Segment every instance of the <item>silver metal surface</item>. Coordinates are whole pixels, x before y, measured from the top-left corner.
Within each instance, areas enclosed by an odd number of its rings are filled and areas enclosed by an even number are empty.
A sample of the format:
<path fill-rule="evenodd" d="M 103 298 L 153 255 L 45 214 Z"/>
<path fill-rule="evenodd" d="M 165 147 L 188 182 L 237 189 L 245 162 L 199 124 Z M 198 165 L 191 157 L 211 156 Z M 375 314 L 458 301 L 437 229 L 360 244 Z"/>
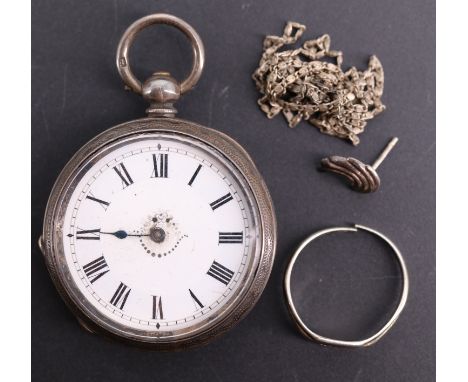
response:
<path fill-rule="evenodd" d="M 373 169 L 376 170 L 387 156 L 394 147 L 398 141 L 399 140 L 397 137 L 393 137 L 381 153 L 377 159 L 376 159 L 372 165 Z"/>
<path fill-rule="evenodd" d="M 321 230 L 313 234 L 303 241 L 297 249 L 288 264 L 284 278 L 284 289 L 288 308 L 294 322 L 302 334 L 309 339 L 326 345 L 330 345 L 346 347 L 364 347 L 369 346 L 375 343 L 384 336 L 390 328 L 394 325 L 402 311 L 407 301 L 409 285 L 409 279 L 407 269 L 402 255 L 394 243 L 388 238 L 380 232 L 364 226 L 355 224 L 354 227 L 335 227 Z M 363 340 L 349 341 L 334 339 L 322 336 L 309 328 L 301 319 L 294 304 L 291 292 L 291 277 L 294 265 L 300 254 L 307 245 L 319 237 L 330 233 L 339 232 L 356 232 L 359 230 L 363 230 L 375 235 L 387 243 L 393 251 L 398 261 L 403 278 L 403 282 L 402 291 L 399 303 L 395 311 L 387 323 L 375 334 Z"/>
<path fill-rule="evenodd" d="M 124 123 L 107 130 L 90 141 L 79 150 L 61 172 L 50 195 L 44 220 L 43 234 L 40 239 L 40 246 L 53 281 L 57 289 L 82 326 L 92 333 L 98 333 L 136 345 L 161 350 L 175 350 L 203 344 L 220 335 L 240 321 L 254 306 L 267 283 L 273 264 L 276 245 L 276 221 L 272 201 L 265 183 L 250 157 L 238 143 L 222 133 L 188 121 L 172 118 L 176 111 L 172 104 L 184 93 L 191 89 L 199 79 L 204 65 L 204 49 L 201 39 L 192 27 L 177 17 L 165 14 L 154 14 L 139 19 L 126 30 L 119 44 L 117 52 L 117 66 L 122 79 L 129 88 L 152 103 L 147 111 L 150 117 Z M 252 255 L 245 265 L 245 270 L 238 282 L 238 287 L 224 306 L 206 316 L 204 320 L 187 328 L 167 330 L 155 330 L 137 329 L 111 319 L 94 307 L 88 296 L 84 295 L 74 281 L 64 253 L 63 232 L 65 212 L 73 191 L 88 169 L 109 151 L 138 140 L 159 138 L 179 141 L 189 146 L 195 146 L 214 155 L 239 183 L 246 196 L 246 207 L 252 212 L 255 235 Z M 133 74 L 129 65 L 128 51 L 138 32 L 150 25 L 161 23 L 171 25 L 181 30 L 191 41 L 195 62 L 189 77 L 180 84 L 166 72 L 155 72 L 143 85 Z M 164 240 L 165 232 L 153 231 L 151 239 L 157 242 Z"/>
<path fill-rule="evenodd" d="M 240 321 L 254 306 L 267 283 L 273 264 L 276 245 L 276 221 L 272 201 L 263 179 L 245 150 L 231 138 L 222 133 L 191 122 L 172 118 L 144 118 L 119 125 L 104 132 L 93 139 L 81 148 L 65 167 L 56 182 L 50 196 L 46 210 L 41 245 L 49 272 L 59 293 L 80 322 L 87 330 L 143 347 L 161 350 L 175 350 L 203 344 L 220 335 Z M 246 265 L 247 270 L 235 295 L 216 315 L 188 330 L 180 329 L 161 334 L 154 331 L 135 330 L 108 318 L 94 308 L 92 304 L 80 291 L 70 274 L 63 250 L 63 231 L 65 208 L 79 176 L 91 162 L 103 155 L 111 146 L 124 145 L 131 140 L 167 134 L 199 146 L 205 145 L 216 152 L 223 162 L 236 173 L 239 181 L 251 197 L 249 203 L 256 217 L 258 231 L 256 256 Z"/>
<path fill-rule="evenodd" d="M 394 147 L 398 141 L 398 137 L 393 137 L 372 165 L 366 164 L 356 158 L 350 157 L 332 156 L 321 159 L 321 168 L 326 171 L 332 172 L 343 176 L 347 179 L 354 190 L 365 193 L 376 192 L 380 186 L 381 182 L 380 178 L 376 170 Z"/>
<path fill-rule="evenodd" d="M 166 24 L 175 27 L 183 32 L 187 36 L 191 43 L 193 52 L 193 65 L 192 70 L 188 77 L 180 83 L 180 94 L 183 94 L 193 88 L 200 78 L 204 65 L 205 55 L 203 43 L 200 37 L 197 33 L 188 23 L 177 17 L 169 14 L 157 13 L 139 19 L 129 26 L 122 36 L 117 49 L 116 64 L 120 75 L 127 86 L 133 91 L 142 95 L 142 84 L 134 75 L 130 67 L 129 54 L 129 49 L 134 40 L 139 32 L 149 26 L 156 24 Z"/>
<path fill-rule="evenodd" d="M 142 84 L 142 96 L 152 104 L 150 106 L 146 111 L 150 117 L 173 117 L 178 112 L 173 105 L 180 97 L 180 85 L 168 72 L 156 72 Z"/>
<path fill-rule="evenodd" d="M 297 126 L 303 119 L 316 127 L 323 133 L 349 140 L 356 146 L 360 141 L 358 135 L 362 133 L 370 120 L 386 109 L 381 100 L 384 87 L 384 72 L 382 64 L 376 56 L 370 56 L 367 70 L 361 71 L 354 67 L 342 71 L 343 53 L 332 49 L 330 36 L 326 34 L 318 38 L 306 41 L 299 48 L 297 43 L 306 29 L 305 25 L 295 22 L 287 22 L 282 36 L 267 36 L 263 43 L 263 52 L 258 67 L 252 76 L 261 95 L 257 102 L 269 119 L 279 114 L 283 115 L 291 128 Z"/>

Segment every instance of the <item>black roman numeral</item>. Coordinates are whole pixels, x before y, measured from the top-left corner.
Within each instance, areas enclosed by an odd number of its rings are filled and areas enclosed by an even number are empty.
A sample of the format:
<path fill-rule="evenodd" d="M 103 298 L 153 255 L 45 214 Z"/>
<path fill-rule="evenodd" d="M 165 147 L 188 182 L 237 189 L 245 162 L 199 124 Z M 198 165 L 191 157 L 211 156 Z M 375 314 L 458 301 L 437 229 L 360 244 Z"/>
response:
<path fill-rule="evenodd" d="M 121 163 L 117 166 L 114 166 L 113 168 L 122 181 L 123 187 L 124 188 L 130 185 L 131 184 L 133 184 L 133 181 L 126 168 L 123 163 Z"/>
<path fill-rule="evenodd" d="M 152 318 L 153 319 L 164 319 L 162 307 L 162 300 L 161 296 L 152 296 L 153 298 Z"/>
<path fill-rule="evenodd" d="M 202 165 L 200 164 L 195 171 L 190 180 L 188 184 L 189 186 L 193 186 L 192 185 L 199 173 L 202 167 Z"/>
<path fill-rule="evenodd" d="M 168 176 L 168 154 L 154 154 L 152 155 L 153 159 L 153 172 L 151 177 L 158 178 L 167 178 Z"/>
<path fill-rule="evenodd" d="M 189 291 L 191 297 L 195 303 L 195 304 L 199 306 L 199 308 L 203 308 L 204 306 L 197 297 L 192 291 L 190 288 Z M 198 306 L 196 309 L 198 310 Z"/>
<path fill-rule="evenodd" d="M 207 273 L 207 274 L 211 276 L 222 283 L 226 285 L 228 284 L 234 275 L 234 272 L 232 271 L 215 261 L 214 261 Z"/>
<path fill-rule="evenodd" d="M 91 191 L 87 197 L 86 195 L 86 198 L 98 203 L 99 203 L 99 205 L 105 209 L 111 204 L 107 202 L 97 198 L 93 195 L 92 196 Z"/>
<path fill-rule="evenodd" d="M 99 240 L 100 238 L 100 234 L 99 236 L 100 230 L 101 229 L 81 230 L 78 229 L 76 232 L 76 239 L 91 240 Z"/>
<path fill-rule="evenodd" d="M 210 204 L 211 207 L 213 211 L 225 204 L 233 199 L 232 195 L 229 193 L 225 195 L 211 203 Z"/>
<path fill-rule="evenodd" d="M 120 284 L 110 301 L 111 304 L 118 308 L 122 310 L 124 306 L 131 291 L 126 285 L 121 282 L 120 283 Z"/>
<path fill-rule="evenodd" d="M 96 281 L 108 272 L 109 272 L 109 268 L 103 256 L 100 257 L 83 266 L 83 270 L 86 275 L 91 283 L 93 283 Z"/>
<path fill-rule="evenodd" d="M 243 232 L 219 232 L 219 244 L 242 244 L 243 240 Z"/>

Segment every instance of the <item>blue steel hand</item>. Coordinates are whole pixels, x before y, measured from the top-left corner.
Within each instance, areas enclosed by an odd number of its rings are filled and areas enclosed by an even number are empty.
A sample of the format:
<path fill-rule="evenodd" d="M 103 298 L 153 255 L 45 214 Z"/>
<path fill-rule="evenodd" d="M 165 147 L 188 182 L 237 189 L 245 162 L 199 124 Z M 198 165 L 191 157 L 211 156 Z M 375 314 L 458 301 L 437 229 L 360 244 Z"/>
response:
<path fill-rule="evenodd" d="M 123 230 L 119 230 L 115 232 L 102 232 L 101 230 L 100 234 L 107 234 L 112 235 L 120 239 L 124 239 L 127 237 L 140 237 L 149 236 L 149 234 L 130 234 Z"/>

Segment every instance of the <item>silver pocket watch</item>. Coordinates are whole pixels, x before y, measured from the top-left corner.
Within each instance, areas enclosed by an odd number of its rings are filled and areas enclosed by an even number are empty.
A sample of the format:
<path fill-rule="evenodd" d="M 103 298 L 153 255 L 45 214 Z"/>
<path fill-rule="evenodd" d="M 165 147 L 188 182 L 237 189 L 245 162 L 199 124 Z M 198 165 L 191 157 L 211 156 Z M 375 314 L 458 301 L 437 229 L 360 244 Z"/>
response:
<path fill-rule="evenodd" d="M 178 349 L 205 343 L 229 329 L 243 318 L 256 303 L 266 284 L 273 264 L 276 242 L 276 222 L 272 202 L 265 183 L 248 154 L 238 143 L 221 132 L 190 122 L 175 118 L 174 102 L 193 87 L 200 77 L 204 62 L 204 49 L 201 39 L 192 27 L 177 17 L 165 14 L 153 14 L 138 20 L 127 29 L 119 44 L 116 58 L 118 70 L 126 85 L 149 101 L 148 117 L 120 124 L 105 131 L 83 146 L 66 165 L 55 183 L 48 202 L 40 244 L 53 282 L 64 300 L 83 326 L 90 331 L 142 346 L 163 350 Z M 176 27 L 190 39 L 193 48 L 194 62 L 191 74 L 180 84 L 166 72 L 157 72 L 142 84 L 131 72 L 128 57 L 128 50 L 135 37 L 143 28 L 160 23 Z"/>

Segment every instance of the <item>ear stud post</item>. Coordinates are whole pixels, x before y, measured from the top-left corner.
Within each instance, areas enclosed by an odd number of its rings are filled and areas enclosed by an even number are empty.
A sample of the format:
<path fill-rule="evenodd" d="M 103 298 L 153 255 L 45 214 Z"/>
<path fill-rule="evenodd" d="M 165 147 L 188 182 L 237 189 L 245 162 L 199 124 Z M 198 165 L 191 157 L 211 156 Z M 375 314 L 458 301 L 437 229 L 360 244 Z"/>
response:
<path fill-rule="evenodd" d="M 343 176 L 347 179 L 354 190 L 365 193 L 368 193 L 377 191 L 380 185 L 380 178 L 376 171 L 387 156 L 394 147 L 398 141 L 398 137 L 393 137 L 372 165 L 366 164 L 355 158 L 351 157 L 332 156 L 321 159 L 321 168 L 326 171 L 332 172 Z"/>

